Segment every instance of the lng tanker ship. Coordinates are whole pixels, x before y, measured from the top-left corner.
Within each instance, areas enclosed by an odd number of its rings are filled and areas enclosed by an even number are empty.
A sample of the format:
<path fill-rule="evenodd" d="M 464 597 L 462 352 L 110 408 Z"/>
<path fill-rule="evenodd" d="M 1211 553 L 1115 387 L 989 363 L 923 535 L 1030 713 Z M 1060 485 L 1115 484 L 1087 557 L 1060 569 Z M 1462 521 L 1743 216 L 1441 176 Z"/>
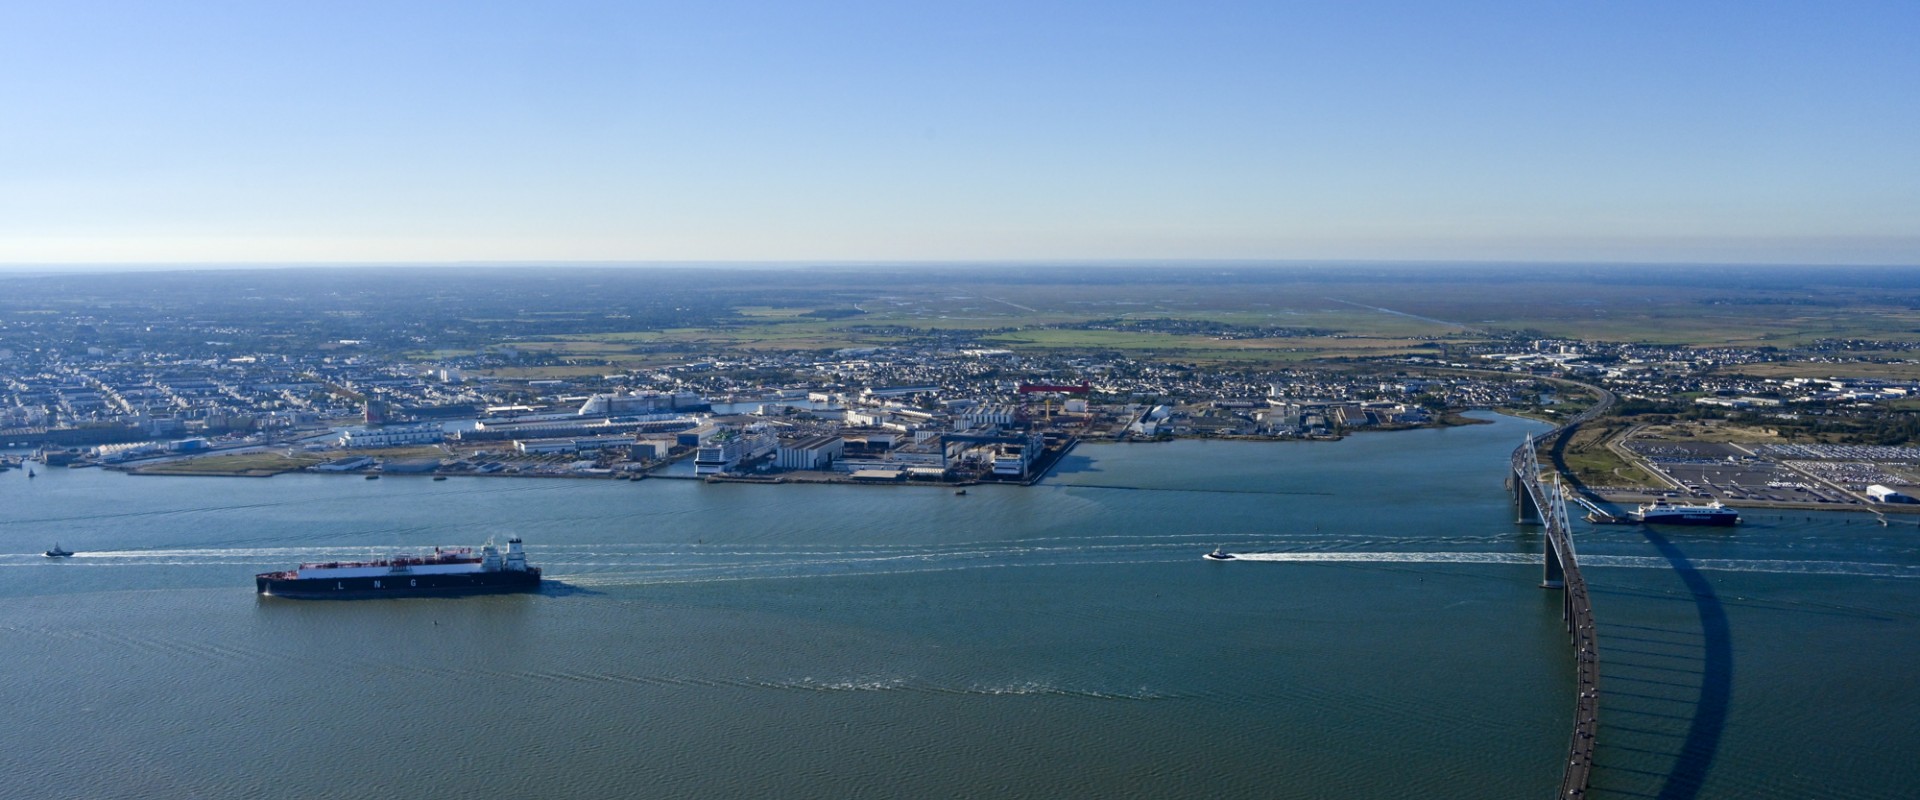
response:
<path fill-rule="evenodd" d="M 264 595 L 303 599 L 353 599 L 379 597 L 434 596 L 532 591 L 541 585 L 541 569 L 528 565 L 520 537 L 510 538 L 504 556 L 490 539 L 476 555 L 471 548 L 435 548 L 431 554 L 403 555 L 373 561 L 308 563 L 291 570 L 256 575 L 257 592 Z"/>

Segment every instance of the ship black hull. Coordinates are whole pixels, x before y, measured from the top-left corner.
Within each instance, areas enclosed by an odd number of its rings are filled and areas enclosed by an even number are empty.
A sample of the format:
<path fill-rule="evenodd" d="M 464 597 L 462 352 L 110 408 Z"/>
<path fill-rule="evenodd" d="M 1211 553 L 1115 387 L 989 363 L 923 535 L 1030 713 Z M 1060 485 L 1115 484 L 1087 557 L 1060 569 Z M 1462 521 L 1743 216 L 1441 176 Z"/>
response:
<path fill-rule="evenodd" d="M 262 595 L 294 599 L 358 599 L 410 597 L 438 597 L 537 591 L 542 580 L 538 570 L 450 574 L 394 575 L 374 577 L 294 579 L 260 576 L 256 578 L 257 592 Z"/>

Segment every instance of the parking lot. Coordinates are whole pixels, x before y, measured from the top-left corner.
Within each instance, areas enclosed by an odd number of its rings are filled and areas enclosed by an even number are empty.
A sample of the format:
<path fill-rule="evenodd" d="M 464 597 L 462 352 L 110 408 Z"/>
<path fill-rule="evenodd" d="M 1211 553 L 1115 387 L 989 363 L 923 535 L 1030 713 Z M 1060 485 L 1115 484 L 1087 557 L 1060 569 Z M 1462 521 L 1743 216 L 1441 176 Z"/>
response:
<path fill-rule="evenodd" d="M 1845 445 L 1739 445 L 1710 442 L 1680 442 L 1661 440 L 1631 440 L 1625 445 L 1661 472 L 1686 488 L 1651 492 L 1679 499 L 1716 500 L 1730 504 L 1759 503 L 1805 506 L 1863 504 L 1859 496 L 1870 484 L 1884 485 L 1913 494 L 1920 493 L 1914 463 L 1892 461 L 1897 458 L 1920 459 L 1920 449 Z"/>

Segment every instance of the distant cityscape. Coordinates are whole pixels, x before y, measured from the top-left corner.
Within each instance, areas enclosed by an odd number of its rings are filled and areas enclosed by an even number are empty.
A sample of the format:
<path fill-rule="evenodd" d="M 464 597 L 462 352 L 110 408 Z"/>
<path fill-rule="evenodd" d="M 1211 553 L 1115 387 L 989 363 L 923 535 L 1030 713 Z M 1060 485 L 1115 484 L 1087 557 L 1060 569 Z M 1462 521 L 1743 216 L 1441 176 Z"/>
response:
<path fill-rule="evenodd" d="M 1885 369 L 1857 355 L 1898 348 L 1898 342 L 1821 339 L 1794 348 L 1611 342 L 1480 330 L 1409 335 L 1396 353 L 1239 362 L 1104 347 L 1004 346 L 1012 326 L 946 328 L 874 324 L 859 303 L 818 287 L 798 298 L 844 310 L 792 315 L 882 340 L 849 347 L 690 339 L 632 346 L 641 364 L 569 352 L 569 344 L 621 337 L 650 313 L 692 330 L 727 331 L 745 303 L 766 301 L 759 291 L 680 285 L 677 295 L 632 290 L 648 300 L 639 313 L 583 312 L 578 294 L 532 298 L 512 285 L 518 278 L 475 283 L 419 314 L 372 292 L 315 308 L 290 291 L 277 302 L 242 294 L 211 300 L 179 278 L 151 293 L 59 310 L 23 297 L 0 315 L 0 445 L 33 450 L 48 464 L 99 465 L 140 473 L 262 475 L 294 470 L 364 474 L 497 474 L 616 478 L 673 477 L 764 482 L 1031 482 L 1079 442 L 1186 438 L 1327 439 L 1361 432 L 1471 423 L 1461 412 L 1487 408 L 1550 420 L 1575 414 L 1605 390 L 1621 404 L 1572 447 L 1572 473 L 1624 500 L 1677 495 L 1787 504 L 1900 502 L 1920 483 L 1907 406 L 1920 400 L 1920 382 L 1866 374 Z M 1253 325 L 1180 316 L 1131 315 L 1044 324 L 1047 329 L 1231 344 L 1268 341 L 1342 347 L 1354 334 L 1310 325 Z M 1756 377 L 1778 364 L 1831 366 L 1833 377 Z M 1737 477 L 1685 474 L 1702 459 L 1745 464 Z M 447 330 L 446 342 L 421 333 L 425 319 Z M 288 279 L 247 274 L 245 283 Z M 527 323 L 473 322 L 510 316 Z"/>
<path fill-rule="evenodd" d="M 132 352 L 0 352 L 8 371 L 0 440 L 11 446 L 44 446 L 65 460 L 134 465 L 170 462 L 180 455 L 292 445 L 297 454 L 432 446 L 444 449 L 456 470 L 549 474 L 604 475 L 644 471 L 667 459 L 699 451 L 698 475 L 742 475 L 828 468 L 863 477 L 1030 478 L 1037 459 L 1071 439 L 1160 439 L 1184 436 L 1324 439 L 1363 429 L 1432 424 L 1448 410 L 1526 405 L 1531 384 L 1493 376 L 1410 377 L 1406 374 L 1301 369 L 1228 374 L 1136 360 L 1025 356 L 1006 349 L 901 347 L 845 349 L 826 359 L 790 354 L 704 360 L 635 372 L 566 378 L 508 379 L 484 375 L 486 364 L 471 358 L 424 364 L 359 355 L 291 356 L 244 353 L 189 360 Z M 321 470 L 372 465 L 360 458 L 311 466 Z M 1041 376 L 1072 376 L 1074 383 L 1043 383 Z M 776 379 L 742 380 L 743 371 Z M 512 350 L 488 358 L 513 360 Z"/>

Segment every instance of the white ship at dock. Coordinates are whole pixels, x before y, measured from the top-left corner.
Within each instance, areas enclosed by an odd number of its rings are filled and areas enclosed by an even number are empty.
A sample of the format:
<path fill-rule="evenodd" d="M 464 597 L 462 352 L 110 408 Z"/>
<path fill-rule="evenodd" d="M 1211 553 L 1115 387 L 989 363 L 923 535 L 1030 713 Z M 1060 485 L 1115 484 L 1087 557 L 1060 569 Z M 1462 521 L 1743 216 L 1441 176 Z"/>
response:
<path fill-rule="evenodd" d="M 1739 512 L 1716 501 L 1702 505 L 1682 504 L 1671 504 L 1664 501 L 1641 505 L 1633 514 L 1634 518 L 1643 523 L 1679 525 L 1728 526 L 1736 525 L 1739 521 Z"/>

